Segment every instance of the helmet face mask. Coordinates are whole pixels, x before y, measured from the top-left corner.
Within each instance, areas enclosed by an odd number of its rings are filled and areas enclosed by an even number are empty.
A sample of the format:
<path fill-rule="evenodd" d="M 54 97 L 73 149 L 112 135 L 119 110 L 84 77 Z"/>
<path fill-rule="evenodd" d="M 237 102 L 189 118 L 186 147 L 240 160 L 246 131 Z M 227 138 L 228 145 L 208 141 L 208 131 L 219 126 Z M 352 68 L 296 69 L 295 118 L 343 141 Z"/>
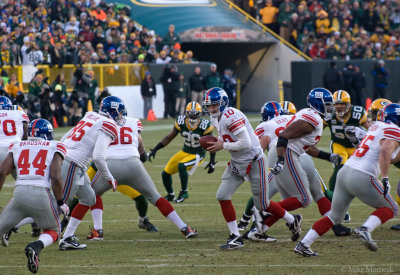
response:
<path fill-rule="evenodd" d="M 190 124 L 193 125 L 194 125 L 199 122 L 202 109 L 200 105 L 200 104 L 195 101 L 193 101 L 187 104 L 185 114 L 188 119 Z"/>
<path fill-rule="evenodd" d="M 284 101 L 279 104 L 282 106 L 284 116 L 285 115 L 294 115 L 296 112 L 297 111 L 295 106 L 292 102 L 288 101 Z"/>
<path fill-rule="evenodd" d="M 204 94 L 204 98 L 202 103 L 211 118 L 218 118 L 223 111 L 228 107 L 229 100 L 227 95 L 225 91 L 223 89 L 219 88 L 211 88 Z"/>
<path fill-rule="evenodd" d="M 312 90 L 311 90 L 307 98 L 307 103 L 309 107 L 318 113 L 326 120 L 331 120 L 333 115 L 333 111 L 334 111 L 332 94 L 326 89 L 322 88 L 316 88 Z"/>
<path fill-rule="evenodd" d="M 340 118 L 342 118 L 346 116 L 350 110 L 351 106 L 351 100 L 350 96 L 347 91 L 341 90 L 337 90 L 333 95 L 333 102 L 335 110 L 335 114 Z"/>

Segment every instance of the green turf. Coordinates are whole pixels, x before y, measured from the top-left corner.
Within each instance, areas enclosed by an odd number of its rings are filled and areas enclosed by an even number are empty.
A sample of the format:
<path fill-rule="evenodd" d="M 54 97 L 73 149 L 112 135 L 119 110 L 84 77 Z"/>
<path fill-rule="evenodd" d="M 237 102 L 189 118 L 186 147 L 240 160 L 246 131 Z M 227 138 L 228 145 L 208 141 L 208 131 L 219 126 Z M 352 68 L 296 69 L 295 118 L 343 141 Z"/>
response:
<path fill-rule="evenodd" d="M 279 222 L 269 231 L 270 235 L 278 238 L 278 242 L 265 244 L 246 241 L 244 249 L 236 251 L 220 251 L 219 246 L 225 243 L 228 236 L 228 230 L 215 197 L 223 171 L 229 158 L 227 152 L 217 153 L 218 163 L 214 174 L 207 174 L 203 164 L 189 180 L 189 199 L 181 204 L 172 203 L 178 214 L 191 226 L 199 231 L 199 238 L 186 240 L 176 227 L 162 216 L 155 207 L 149 206 L 149 218 L 159 229 L 160 233 L 148 233 L 138 228 L 137 223 L 138 216 L 132 201 L 119 193 L 108 192 L 103 196 L 104 208 L 104 242 L 86 242 L 86 236 L 92 223 L 90 213 L 86 217 L 76 232 L 80 240 L 88 244 L 88 248 L 81 251 L 59 251 L 57 244 L 44 249 L 40 256 L 40 273 L 45 274 L 173 274 L 195 273 L 200 274 L 299 274 L 369 273 L 381 274 L 389 271 L 400 274 L 400 268 L 398 259 L 400 233 L 389 229 L 390 225 L 400 222 L 395 218 L 377 229 L 372 235 L 379 245 L 379 250 L 375 253 L 368 251 L 360 241 L 354 237 L 336 238 L 331 231 L 313 245 L 313 249 L 319 252 L 320 256 L 315 258 L 303 258 L 293 253 L 294 243 L 290 241 L 290 234 L 283 222 Z M 30 226 L 24 226 L 17 235 L 12 235 L 9 247 L 0 247 L 0 274 L 28 274 L 24 252 L 25 244 L 34 240 L 30 235 Z M 168 160 L 182 145 L 182 137 L 177 137 L 172 143 L 158 152 L 154 161 L 145 165 L 154 180 L 161 195 L 166 195 L 161 180 L 161 171 Z M 173 120 L 144 123 L 143 137 L 147 149 L 154 147 L 172 128 Z M 373 210 L 355 199 L 350 209 L 352 219 L 350 227 L 359 227 Z M 233 198 L 238 220 L 241 216 L 250 193 L 248 183 L 244 183 L 237 191 Z M 303 215 L 303 236 L 313 223 L 320 218 L 318 210 L 315 203 L 306 209 L 294 211 Z M 0 193 L 0 206 L 3 208 L 12 195 L 12 181 L 8 178 L 5 186 Z M 325 161 L 315 160 L 317 168 L 327 183 L 332 169 L 331 164 Z M 318 146 L 324 150 L 329 150 L 329 136 L 326 130 Z M 392 187 L 391 194 L 395 195 L 398 175 L 394 166 L 391 170 Z M 179 191 L 179 182 L 178 175 L 174 175 L 174 190 Z M 56 137 L 60 138 L 67 129 L 56 129 Z M 251 115 L 254 127 L 259 120 L 255 115 Z M 272 199 L 278 202 L 279 194 Z"/>

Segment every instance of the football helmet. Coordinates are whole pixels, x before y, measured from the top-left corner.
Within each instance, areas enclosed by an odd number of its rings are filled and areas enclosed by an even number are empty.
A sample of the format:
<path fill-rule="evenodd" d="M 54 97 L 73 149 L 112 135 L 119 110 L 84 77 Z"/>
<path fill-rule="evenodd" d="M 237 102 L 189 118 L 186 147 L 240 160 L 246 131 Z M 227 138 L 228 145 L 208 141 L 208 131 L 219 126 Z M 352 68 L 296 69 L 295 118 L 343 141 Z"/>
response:
<path fill-rule="evenodd" d="M 332 95 L 330 91 L 324 88 L 316 88 L 312 90 L 308 93 L 307 99 L 307 103 L 310 108 L 314 110 L 322 116 L 325 120 L 329 120 L 332 119 L 332 114 L 334 109 L 333 106 L 333 99 Z"/>
<path fill-rule="evenodd" d="M 273 118 L 278 116 L 283 115 L 283 111 L 281 106 L 278 102 L 274 101 L 269 101 L 263 105 L 261 109 L 261 113 L 262 121 L 267 121 Z"/>
<path fill-rule="evenodd" d="M 188 103 L 186 107 L 185 114 L 189 121 L 189 123 L 194 124 L 198 122 L 202 111 L 201 105 L 195 101 L 191 101 L 193 102 Z"/>
<path fill-rule="evenodd" d="M 126 113 L 126 108 L 124 102 L 119 98 L 115 96 L 109 96 L 105 98 L 104 98 L 100 104 L 99 111 L 99 113 L 112 119 L 120 126 L 122 126 L 125 124 L 126 120 L 125 116 L 127 112 Z"/>
<path fill-rule="evenodd" d="M 351 105 L 351 99 L 349 93 L 344 90 L 339 90 L 333 93 L 333 105 L 335 108 L 335 114 L 339 117 L 344 117 L 349 112 Z"/>
<path fill-rule="evenodd" d="M 295 106 L 292 102 L 288 101 L 284 101 L 279 104 L 282 106 L 282 107 L 284 115 L 294 115 L 297 111 Z"/>
<path fill-rule="evenodd" d="M 225 109 L 228 106 L 229 102 L 228 96 L 224 90 L 220 88 L 210 88 L 204 95 L 204 96 L 202 104 L 206 109 L 209 113 L 210 117 L 216 118 L 220 117 L 219 116 Z M 209 108 L 210 105 L 218 105 L 216 108 L 210 109 Z"/>
<path fill-rule="evenodd" d="M 10 99 L 4 96 L 0 96 L 0 110 L 12 110 L 12 103 Z"/>
<path fill-rule="evenodd" d="M 369 109 L 368 108 L 368 113 L 371 117 L 372 121 L 374 121 L 378 120 L 378 115 L 380 110 L 386 106 L 392 103 L 391 101 L 383 98 L 380 98 L 373 101 Z"/>
<path fill-rule="evenodd" d="M 380 119 L 381 121 L 389 123 L 390 122 L 400 126 L 400 104 L 394 103 L 393 103 L 386 105 L 381 111 L 381 117 Z"/>
<path fill-rule="evenodd" d="M 48 140 L 53 140 L 54 138 L 54 134 L 53 127 L 50 122 L 45 119 L 40 118 L 34 120 L 29 124 L 28 129 L 28 136 L 31 137 L 37 137 L 42 138 Z"/>

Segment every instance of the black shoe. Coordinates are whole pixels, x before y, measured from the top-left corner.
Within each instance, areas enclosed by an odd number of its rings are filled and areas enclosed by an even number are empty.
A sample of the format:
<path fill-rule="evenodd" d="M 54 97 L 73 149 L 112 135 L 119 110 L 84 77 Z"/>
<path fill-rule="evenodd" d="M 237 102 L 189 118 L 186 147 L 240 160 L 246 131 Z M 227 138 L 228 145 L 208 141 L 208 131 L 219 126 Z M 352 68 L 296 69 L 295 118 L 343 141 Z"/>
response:
<path fill-rule="evenodd" d="M 158 228 L 151 223 L 148 218 L 149 217 L 145 217 L 143 221 L 139 219 L 139 223 L 138 224 L 139 228 L 144 229 L 149 232 L 158 232 Z"/>
<path fill-rule="evenodd" d="M 175 200 L 175 196 L 173 192 L 172 194 L 168 194 L 165 196 L 163 197 L 168 201 L 174 201 Z"/>
<path fill-rule="evenodd" d="M 293 224 L 289 225 L 290 224 L 286 224 L 291 232 L 292 232 L 292 236 L 291 237 L 292 241 L 297 241 L 300 236 L 302 231 L 301 228 L 302 220 L 302 216 L 298 214 L 295 214 L 294 216 L 293 214 L 294 220 Z"/>
<path fill-rule="evenodd" d="M 185 226 L 187 227 L 182 228 L 181 231 L 184 236 L 188 239 L 189 238 L 195 238 L 198 234 L 197 230 L 193 229 L 189 226 Z"/>
<path fill-rule="evenodd" d="M 391 228 L 393 230 L 400 230 L 400 224 L 395 224 L 397 225 L 392 225 Z"/>
<path fill-rule="evenodd" d="M 59 248 L 60 250 L 77 249 L 83 249 L 87 247 L 87 245 L 85 244 L 80 244 L 77 239 L 76 236 L 71 236 L 64 239 L 63 237 L 59 242 Z"/>
<path fill-rule="evenodd" d="M 239 231 L 244 231 L 247 227 L 249 225 L 250 219 L 252 217 L 248 217 L 244 215 L 243 216 L 239 222 L 237 226 L 238 226 Z"/>
<path fill-rule="evenodd" d="M 256 228 L 256 226 L 255 222 L 253 222 L 251 228 L 250 226 L 250 230 L 246 231 L 245 233 L 241 235 L 242 239 L 249 239 L 248 236 L 250 232 Z"/>
<path fill-rule="evenodd" d="M 221 246 L 220 249 L 223 250 L 232 250 L 240 248 L 242 248 L 244 245 L 242 238 L 233 234 L 231 234 L 227 240 L 227 242 L 226 244 Z"/>
<path fill-rule="evenodd" d="M 304 246 L 305 245 L 301 242 L 300 242 L 295 246 L 294 251 L 294 252 L 305 257 L 309 257 L 318 256 L 318 253 L 314 252 L 308 247 Z"/>
<path fill-rule="evenodd" d="M 276 242 L 277 240 L 276 238 L 266 235 L 268 234 L 263 233 L 259 233 L 257 229 L 255 228 L 249 232 L 248 235 L 248 239 L 249 239 L 256 242 Z"/>
<path fill-rule="evenodd" d="M 41 230 L 36 223 L 32 223 L 31 225 L 32 229 L 31 233 L 32 237 L 36 237 L 40 236 L 41 232 Z"/>
<path fill-rule="evenodd" d="M 366 227 L 362 226 L 354 230 L 354 233 L 359 237 L 360 237 L 365 244 L 367 248 L 371 251 L 376 252 L 378 249 L 378 247 L 376 243 L 372 238 Z"/>
<path fill-rule="evenodd" d="M 2 242 L 3 246 L 7 247 L 9 243 L 9 240 L 10 236 L 13 232 L 16 233 L 18 232 L 18 228 L 12 228 L 11 230 L 6 233 L 4 233 L 1 237 Z"/>
<path fill-rule="evenodd" d="M 347 236 L 351 235 L 352 229 L 345 226 L 341 224 L 337 224 L 332 227 L 332 230 L 336 236 L 340 237 L 341 236 Z"/>
<path fill-rule="evenodd" d="M 25 253 L 28 260 L 27 266 L 30 272 L 35 273 L 37 273 L 39 268 L 39 257 L 40 249 L 36 248 L 32 243 L 30 244 L 28 244 L 25 249 Z"/>
<path fill-rule="evenodd" d="M 188 193 L 187 191 L 183 191 L 181 190 L 179 194 L 177 199 L 176 200 L 177 203 L 181 203 L 182 202 L 189 197 Z"/>

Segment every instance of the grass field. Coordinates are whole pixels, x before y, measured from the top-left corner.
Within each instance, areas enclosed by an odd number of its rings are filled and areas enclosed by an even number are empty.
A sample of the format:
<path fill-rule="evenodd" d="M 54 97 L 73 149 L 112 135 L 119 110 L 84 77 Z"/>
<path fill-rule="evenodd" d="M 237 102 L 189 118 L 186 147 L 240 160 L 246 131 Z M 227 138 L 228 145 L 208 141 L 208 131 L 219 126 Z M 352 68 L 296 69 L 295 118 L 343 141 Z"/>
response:
<path fill-rule="evenodd" d="M 236 251 L 220 251 L 219 246 L 225 243 L 229 232 L 215 197 L 223 171 L 229 158 L 227 152 L 217 153 L 217 170 L 209 176 L 204 169 L 204 163 L 189 180 L 189 199 L 181 204 L 172 203 L 174 207 L 183 220 L 199 232 L 198 238 L 186 240 L 176 227 L 159 213 L 157 208 L 149 205 L 148 217 L 159 229 L 159 233 L 149 233 L 137 227 L 137 212 L 132 201 L 119 193 L 108 192 L 103 196 L 104 208 L 104 242 L 86 242 L 86 236 L 92 223 L 90 213 L 86 216 L 76 233 L 80 241 L 88 244 L 88 249 L 77 251 L 59 251 L 56 243 L 41 252 L 39 273 L 44 274 L 210 274 L 292 274 L 383 273 L 387 272 L 400 273 L 399 253 L 400 249 L 400 232 L 389 230 L 392 224 L 399 223 L 399 219 L 395 218 L 378 228 L 373 235 L 380 249 L 375 253 L 368 251 L 360 241 L 353 236 L 338 238 L 330 231 L 312 246 L 321 256 L 313 258 L 303 258 L 293 253 L 294 244 L 290 239 L 290 233 L 282 220 L 269 230 L 269 235 L 278 238 L 278 242 L 265 244 L 246 241 L 244 248 Z M 28 274 L 24 249 L 27 243 L 34 240 L 30 235 L 30 226 L 25 226 L 11 238 L 9 247 L 0 247 L 0 274 Z M 161 195 L 166 195 L 161 180 L 161 171 L 170 157 L 182 147 L 182 137 L 177 137 L 169 146 L 158 151 L 154 162 L 144 164 L 154 180 Z M 144 122 L 143 138 L 147 149 L 155 146 L 163 136 L 169 132 L 173 124 L 172 119 L 149 123 Z M 349 227 L 359 227 L 373 210 L 356 199 L 350 209 L 352 219 Z M 244 183 L 237 191 L 233 198 L 238 220 L 241 216 L 250 193 L 248 183 Z M 303 235 L 320 216 L 315 203 L 305 209 L 294 211 L 303 215 Z M 4 207 L 13 194 L 13 182 L 9 177 L 0 194 L 0 207 Z M 315 160 L 316 167 L 327 183 L 332 170 L 331 165 L 325 161 Z M 325 151 L 329 151 L 329 136 L 327 130 L 318 146 Z M 391 192 L 394 197 L 398 176 L 396 168 L 391 167 L 392 188 Z M 174 174 L 174 185 L 175 193 L 179 192 L 180 185 L 178 176 Z M 56 138 L 59 139 L 68 129 L 56 129 Z M 258 121 L 258 115 L 249 115 L 254 127 Z M 277 194 L 272 200 L 277 201 L 281 199 Z"/>

